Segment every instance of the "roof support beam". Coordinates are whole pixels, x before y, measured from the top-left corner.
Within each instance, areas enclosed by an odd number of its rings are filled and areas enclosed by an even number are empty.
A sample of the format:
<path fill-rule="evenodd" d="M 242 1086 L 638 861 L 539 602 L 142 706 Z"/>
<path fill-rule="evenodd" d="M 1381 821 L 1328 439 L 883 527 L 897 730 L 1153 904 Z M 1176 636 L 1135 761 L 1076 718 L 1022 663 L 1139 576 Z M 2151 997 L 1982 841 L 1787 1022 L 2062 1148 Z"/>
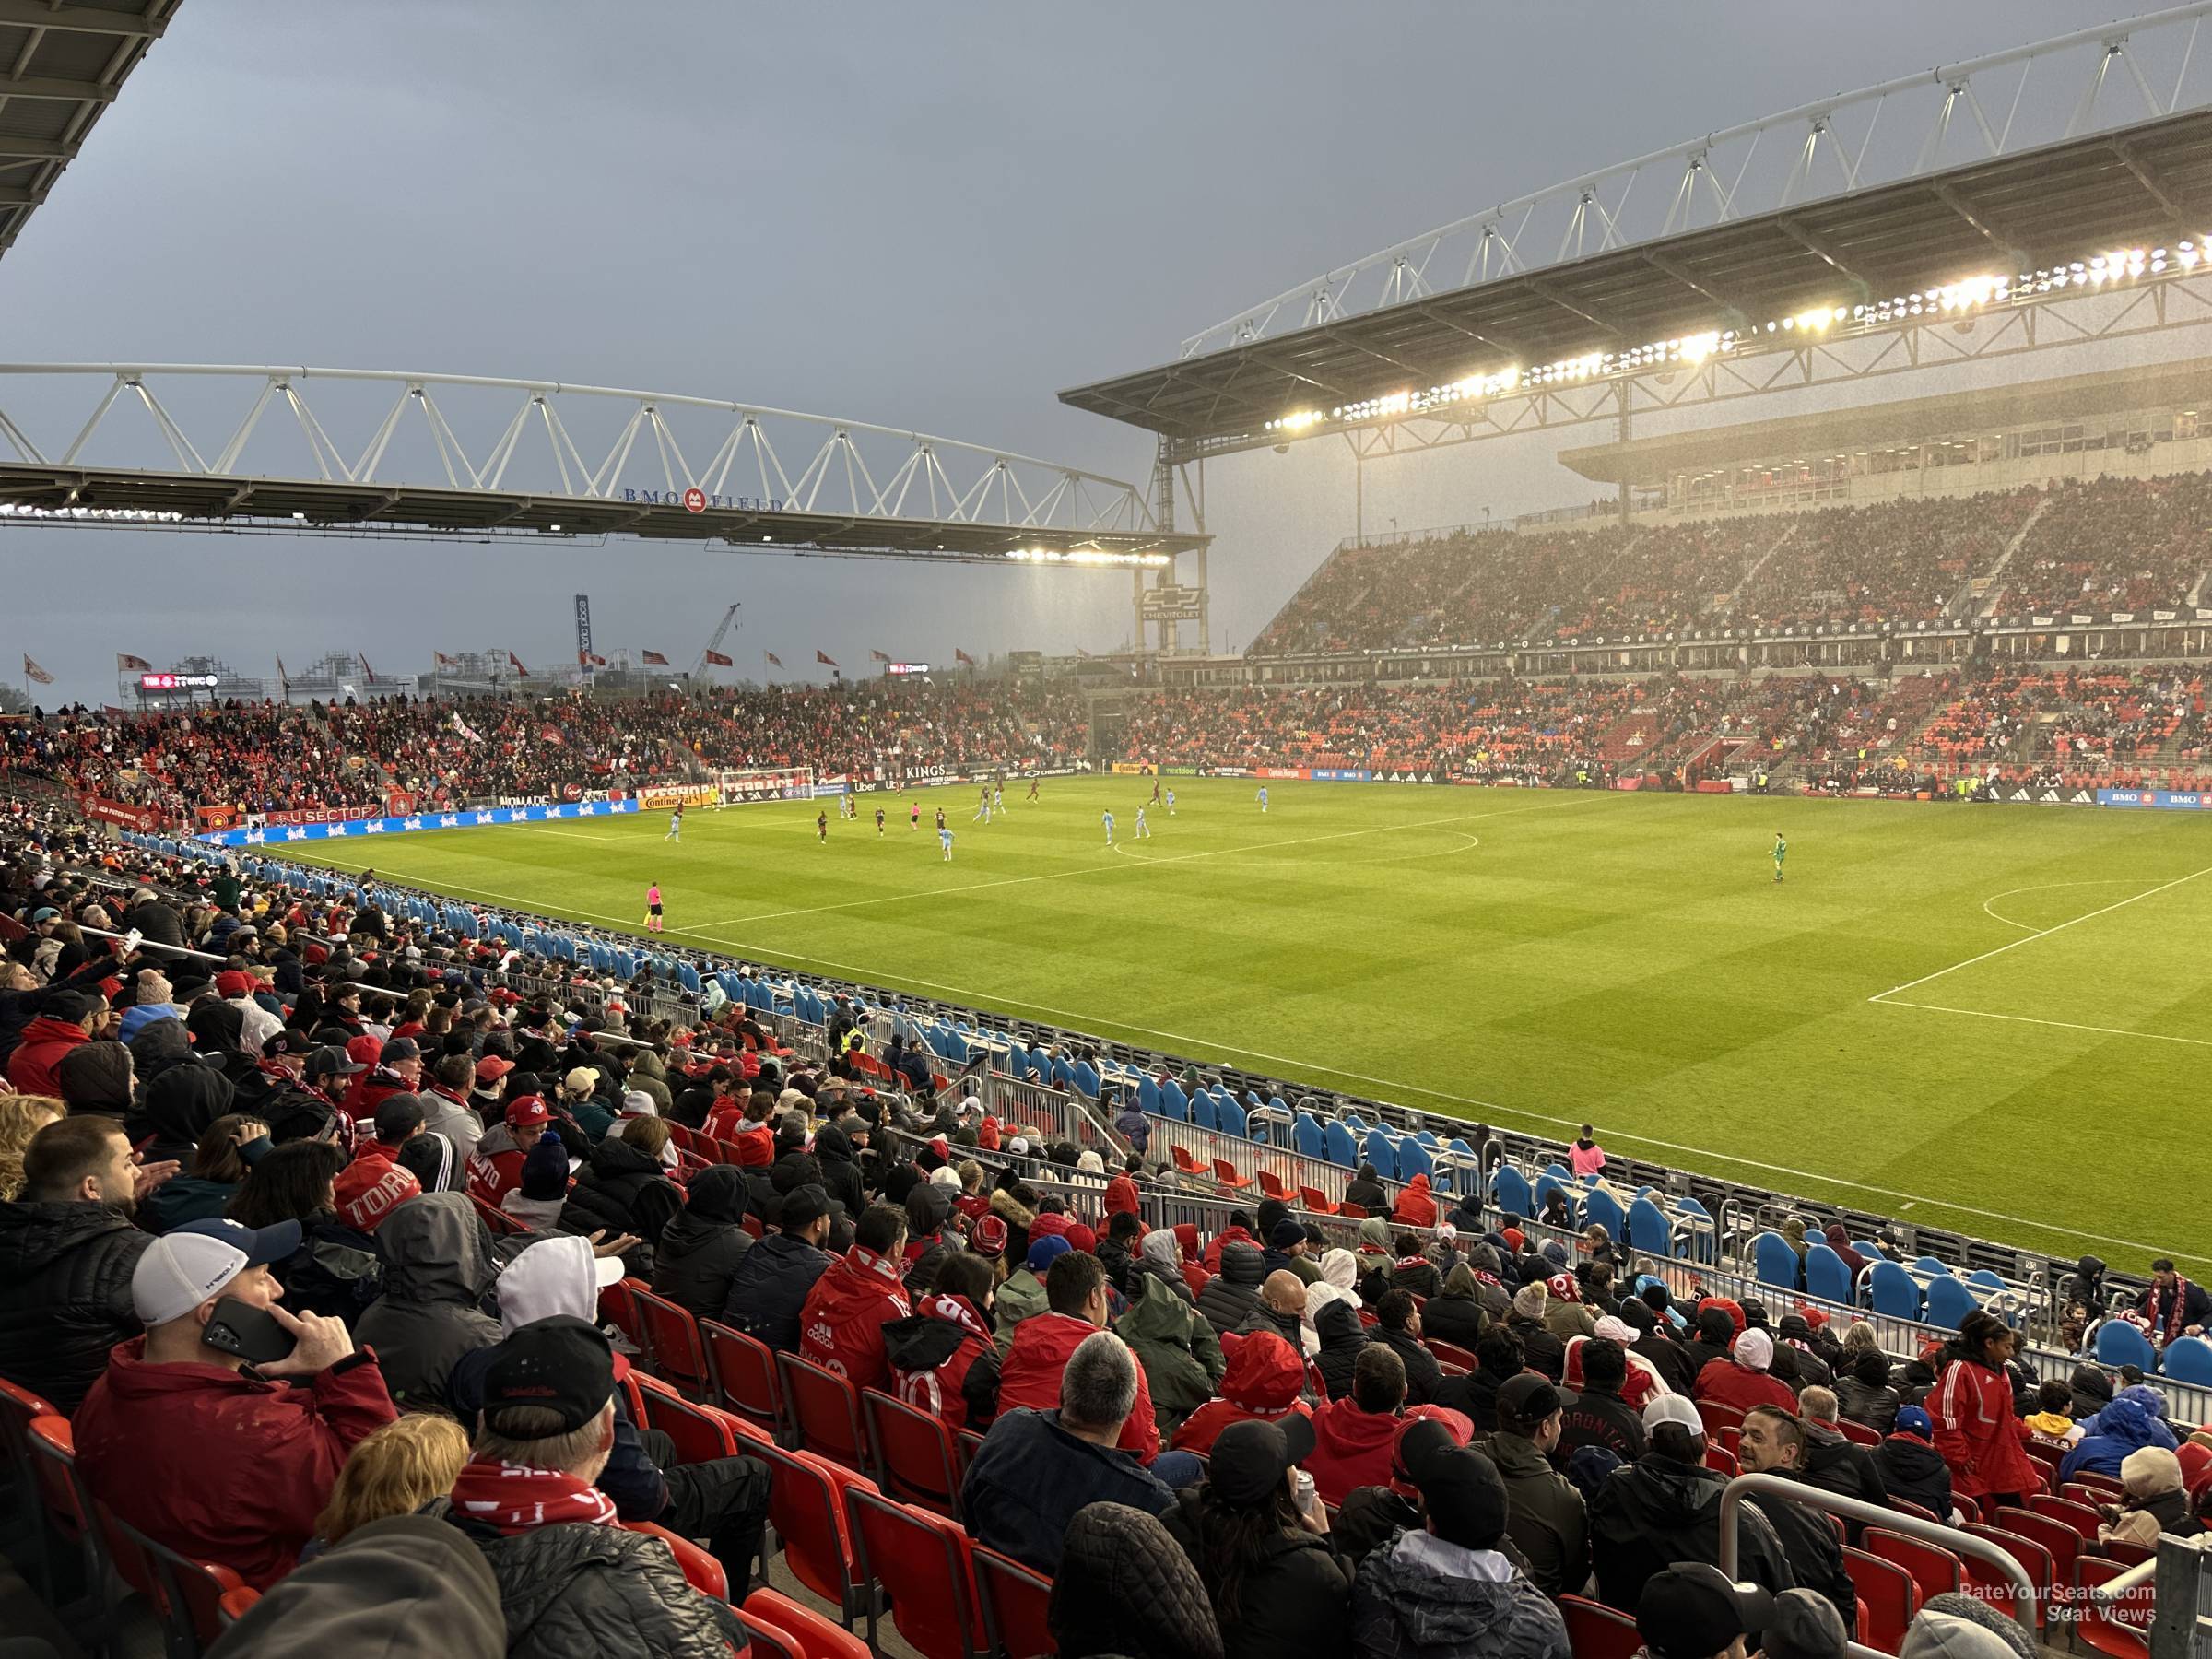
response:
<path fill-rule="evenodd" d="M 11 159 L 67 161 L 76 159 L 79 147 L 74 143 L 0 134 L 0 159 Z"/>
<path fill-rule="evenodd" d="M 1642 260 L 1655 269 L 1681 283 L 1701 297 L 1733 313 L 1733 320 L 1740 322 L 1749 318 L 1749 311 L 1737 300 L 1714 288 L 1682 264 L 1666 253 L 1653 250 L 1644 250 L 1641 254 Z"/>
<path fill-rule="evenodd" d="M 43 190 L 19 185 L 0 183 L 0 207 L 19 206 L 36 206 L 45 201 L 47 193 Z"/>
<path fill-rule="evenodd" d="M 1617 340 L 1627 338 L 1622 330 L 1570 300 L 1560 293 L 1557 287 L 1543 277 L 1528 276 L 1521 279 L 1524 287 L 1529 291 L 1592 324 Z"/>
<path fill-rule="evenodd" d="M 1778 229 L 1799 245 L 1814 254 L 1855 285 L 1863 298 L 1872 292 L 1872 286 L 1864 276 L 1853 266 L 1840 250 L 1812 231 L 1793 217 L 1783 215 L 1774 221 Z"/>
<path fill-rule="evenodd" d="M 0 0 L 0 25 L 138 38 L 159 38 L 165 33 L 167 21 L 150 17 L 83 6 L 46 4 L 46 0 Z"/>
<path fill-rule="evenodd" d="M 106 104 L 113 102 L 118 88 L 97 81 L 53 76 L 10 76 L 0 75 L 0 99 L 17 98 Z"/>
<path fill-rule="evenodd" d="M 2008 235 L 1990 218 L 1985 209 L 1980 208 L 1946 181 L 1937 179 L 1930 182 L 1929 188 L 1936 199 L 1955 213 L 2009 261 L 2017 265 L 2031 263 L 2029 251 L 2023 248 L 2018 239 Z"/>
<path fill-rule="evenodd" d="M 1500 352 L 1512 361 L 1525 361 L 1530 355 L 1524 347 L 1468 327 L 1446 312 L 1434 300 L 1424 300 L 1416 303 L 1412 309 L 1418 314 L 1481 346 Z"/>
<path fill-rule="evenodd" d="M 2176 229 L 2188 229 L 2200 226 L 2203 216 L 2191 213 L 2163 184 L 2136 153 L 2132 146 L 2124 141 L 2115 141 L 2109 147 L 2128 171 L 2170 218 Z"/>

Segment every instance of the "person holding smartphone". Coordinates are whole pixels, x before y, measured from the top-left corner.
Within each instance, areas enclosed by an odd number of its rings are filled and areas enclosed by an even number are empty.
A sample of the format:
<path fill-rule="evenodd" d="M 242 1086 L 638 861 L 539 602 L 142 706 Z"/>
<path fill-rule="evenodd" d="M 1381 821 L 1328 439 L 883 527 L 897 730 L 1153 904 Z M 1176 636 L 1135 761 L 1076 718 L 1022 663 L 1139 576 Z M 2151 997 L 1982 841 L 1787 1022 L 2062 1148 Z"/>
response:
<path fill-rule="evenodd" d="M 297 1220 L 254 1230 L 223 1218 L 191 1222 L 147 1245 L 132 1274 L 132 1299 L 147 1335 L 120 1344 L 73 1420 L 78 1467 L 91 1493 L 128 1524 L 192 1559 L 222 1563 L 256 1589 L 265 1589 L 291 1569 L 352 1446 L 397 1415 L 374 1355 L 356 1349 L 342 1320 L 309 1312 L 295 1315 L 279 1305 L 283 1288 L 269 1269 L 298 1253 L 302 1232 Z"/>

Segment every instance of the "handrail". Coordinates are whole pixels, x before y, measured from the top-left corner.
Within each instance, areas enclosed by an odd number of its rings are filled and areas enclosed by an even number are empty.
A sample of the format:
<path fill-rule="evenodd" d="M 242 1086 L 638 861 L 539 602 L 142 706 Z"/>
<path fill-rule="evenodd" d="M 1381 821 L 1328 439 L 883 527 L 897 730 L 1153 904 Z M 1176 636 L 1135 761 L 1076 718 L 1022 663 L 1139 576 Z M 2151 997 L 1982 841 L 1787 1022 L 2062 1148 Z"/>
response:
<path fill-rule="evenodd" d="M 227 961 L 229 958 L 187 947 L 147 940 L 141 935 L 140 947 L 142 951 L 185 957 L 218 963 Z M 80 925 L 77 929 L 86 935 L 124 942 L 130 936 L 126 934 Z"/>
<path fill-rule="evenodd" d="M 1904 1514 L 1886 1507 L 1821 1490 L 1788 1477 L 1762 1473 L 1745 1473 L 1731 1478 L 1723 1490 L 1719 1518 L 1720 1569 L 1732 1580 L 1738 1578 L 1738 1541 L 1735 1517 L 1745 1497 L 1764 1497 L 1799 1504 L 1849 1520 L 1882 1527 L 1995 1567 L 2015 1592 L 2009 1611 L 2027 1630 L 2031 1642 L 2036 1637 L 2036 1600 L 2034 1587 L 2020 1564 L 2001 1547 L 1950 1526 Z"/>

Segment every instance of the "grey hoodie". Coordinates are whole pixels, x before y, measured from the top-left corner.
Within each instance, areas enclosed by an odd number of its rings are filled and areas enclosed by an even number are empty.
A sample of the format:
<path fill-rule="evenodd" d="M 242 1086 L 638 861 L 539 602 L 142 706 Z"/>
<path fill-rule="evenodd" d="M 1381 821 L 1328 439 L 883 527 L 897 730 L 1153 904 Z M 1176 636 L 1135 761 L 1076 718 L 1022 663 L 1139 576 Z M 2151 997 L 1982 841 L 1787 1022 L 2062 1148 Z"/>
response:
<path fill-rule="evenodd" d="M 1463 1548 L 1427 1533 L 1402 1531 L 1364 1558 L 1357 1574 L 1352 1603 L 1352 1645 L 1362 1659 L 1570 1659 L 1570 1645 L 1562 1616 L 1534 1584 L 1497 1551 Z"/>
<path fill-rule="evenodd" d="M 398 1206 L 377 1230 L 377 1245 L 386 1263 L 382 1293 L 363 1313 L 354 1333 L 359 1347 L 374 1347 L 393 1399 L 406 1411 L 445 1406 L 452 1367 L 463 1353 L 499 1341 L 500 1326 L 477 1307 L 497 1275 L 485 1247 L 482 1225 L 465 1194 L 425 1194 Z"/>
<path fill-rule="evenodd" d="M 380 1659 L 503 1659 L 507 1645 L 498 1583 L 480 1551 L 449 1522 L 431 1515 L 409 1514 L 368 1523 L 272 1587 L 219 1641 L 224 1659 L 288 1656 L 307 1652 L 378 1655 Z"/>

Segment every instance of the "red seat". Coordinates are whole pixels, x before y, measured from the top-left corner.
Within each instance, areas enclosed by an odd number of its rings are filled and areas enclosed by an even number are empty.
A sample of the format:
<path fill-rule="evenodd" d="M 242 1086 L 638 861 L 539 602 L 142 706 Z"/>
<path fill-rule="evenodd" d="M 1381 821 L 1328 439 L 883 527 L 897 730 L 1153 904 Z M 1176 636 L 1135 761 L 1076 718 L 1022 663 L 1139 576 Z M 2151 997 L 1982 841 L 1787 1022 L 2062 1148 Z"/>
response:
<path fill-rule="evenodd" d="M 2052 1572 L 2051 1586 L 2072 1583 L 2073 1563 L 2084 1542 L 2082 1535 L 2070 1522 L 2023 1509 L 2005 1506 L 1998 1509 L 1994 1524 L 2006 1531 L 2036 1542 L 2047 1552 Z"/>
<path fill-rule="evenodd" d="M 1299 1190 L 1306 1208 L 1319 1214 L 1339 1214 L 1339 1206 L 1315 1187 L 1301 1185 Z"/>
<path fill-rule="evenodd" d="M 2053 1554 L 2038 1541 L 2006 1529 L 1979 1523 L 1970 1523 L 1961 1529 L 1980 1541 L 1996 1546 L 2017 1561 L 2028 1577 L 2035 1601 L 2031 1623 L 2040 1626 L 2049 1613 L 2054 1582 Z M 1963 1559 L 1968 1590 L 2011 1614 L 2011 1599 L 2018 1592 L 1994 1565 L 1970 1556 Z"/>
<path fill-rule="evenodd" d="M 796 1659 L 872 1659 L 867 1642 L 806 1606 L 765 1586 L 747 1597 L 741 1611 L 749 1625 L 771 1627 Z"/>
<path fill-rule="evenodd" d="M 479 1216 L 492 1233 L 502 1235 L 528 1232 L 532 1230 L 521 1218 L 500 1209 L 471 1192 L 468 1196 Z"/>
<path fill-rule="evenodd" d="M 2073 1601 L 2076 1636 L 2092 1649 L 2113 1659 L 2147 1659 L 2149 1649 L 2147 1631 L 2154 1606 L 2154 1586 L 2148 1583 L 2123 1594 L 2113 1604 L 2102 1603 L 2088 1594 L 2091 1587 L 2108 1582 L 2125 1570 L 2122 1563 L 2105 1557 L 2084 1554 L 2077 1558 Z"/>
<path fill-rule="evenodd" d="M 244 1616 L 260 1598 L 261 1592 L 241 1583 L 238 1588 L 224 1592 L 218 1602 L 218 1615 L 221 1622 L 226 1628 Z"/>
<path fill-rule="evenodd" d="M 748 1608 L 739 1610 L 739 1617 L 746 1629 L 748 1659 L 810 1659 L 808 1655 L 794 1635 L 787 1630 L 771 1623 Z"/>
<path fill-rule="evenodd" d="M 1949 1524 L 1949 1516 L 1939 1516 L 1925 1507 L 1898 1496 L 1893 1495 L 1889 1498 L 1888 1507 L 1902 1514 L 1925 1521 L 1945 1524 Z"/>
<path fill-rule="evenodd" d="M 41 1508 L 38 1483 L 32 1477 L 32 1454 L 28 1437 L 29 1425 L 40 1418 L 64 1418 L 57 1407 L 29 1390 L 0 1378 L 0 1453 L 8 1467 L 19 1473 L 13 1483 L 20 1529 L 37 1552 L 41 1585 L 50 1603 L 55 1594 L 47 1554 L 45 1531 L 40 1521 Z"/>
<path fill-rule="evenodd" d="M 1962 1587 L 1963 1572 L 1959 1558 L 1951 1551 L 1882 1527 L 1868 1526 L 1863 1535 L 1862 1547 L 1866 1552 L 1901 1567 L 1914 1579 L 1922 1604 L 1938 1594 L 1957 1592 Z"/>
<path fill-rule="evenodd" d="M 1743 1410 L 1714 1401 L 1699 1400 L 1695 1402 L 1709 1436 L 1715 1436 L 1723 1429 L 1735 1428 L 1740 1430 L 1744 1416 Z"/>
<path fill-rule="evenodd" d="M 845 1379 L 794 1354 L 782 1353 L 777 1356 L 780 1379 L 800 1441 L 808 1450 L 860 1472 L 868 1469 L 866 1441 L 855 1392 Z"/>
<path fill-rule="evenodd" d="M 2094 1506 L 2047 1494 L 2033 1494 L 2028 1498 L 2028 1507 L 2031 1512 L 2067 1524 L 2084 1541 L 2095 1541 L 2102 1519 Z"/>
<path fill-rule="evenodd" d="M 680 1305 L 641 1288 L 631 1298 L 646 1338 L 644 1344 L 656 1373 L 689 1397 L 703 1398 L 711 1392 L 708 1367 L 698 1329 L 690 1313 Z"/>
<path fill-rule="evenodd" d="M 1900 1653 L 1907 1628 L 1919 1609 L 1920 1596 L 1912 1573 L 1900 1564 L 1861 1549 L 1845 1547 L 1845 1564 L 1865 1613 L 1859 1626 L 1858 1640 L 1865 1645 L 1891 1654 Z"/>
<path fill-rule="evenodd" d="M 650 1289 L 645 1280 L 627 1277 L 600 1290 L 597 1307 L 600 1323 L 613 1323 L 641 1358 L 650 1352 L 642 1323 L 634 1301 L 635 1293 Z"/>
<path fill-rule="evenodd" d="M 714 1320 L 698 1322 L 713 1394 L 721 1406 L 773 1433 L 783 1425 L 783 1403 L 773 1350 L 757 1339 Z"/>
<path fill-rule="evenodd" d="M 891 1623 L 904 1641 L 927 1659 L 982 1659 L 989 1650 L 975 1586 L 969 1537 L 957 1523 L 854 1488 L 844 1494 L 864 1577 L 880 1588 L 889 1604 Z M 881 1648 L 877 1618 L 870 1618 L 871 1645 Z"/>
<path fill-rule="evenodd" d="M 1706 1467 L 1722 1473 L 1725 1477 L 1733 1478 L 1741 1472 L 1736 1455 L 1725 1447 L 1716 1443 L 1709 1443 L 1703 1462 Z"/>
<path fill-rule="evenodd" d="M 1558 1605 L 1565 1623 L 1573 1659 L 1633 1659 L 1642 1644 L 1635 1619 L 1628 1614 L 1578 1595 L 1562 1595 Z"/>
<path fill-rule="evenodd" d="M 959 1481 L 958 1454 L 949 1427 L 935 1414 L 923 1411 L 876 1389 L 863 1391 L 862 1404 L 872 1453 L 872 1465 L 894 1496 L 941 1514 L 957 1518 Z"/>
<path fill-rule="evenodd" d="M 1265 1195 L 1288 1202 L 1294 1196 L 1277 1175 L 1264 1168 L 1257 1171 L 1258 1183 Z"/>
<path fill-rule="evenodd" d="M 654 1524 L 646 1522 L 625 1522 L 620 1524 L 626 1531 L 659 1538 L 667 1546 L 688 1583 L 694 1590 L 719 1600 L 727 1601 L 727 1577 L 720 1562 L 709 1552 L 692 1541 Z"/>
<path fill-rule="evenodd" d="M 1194 1174 L 1205 1174 L 1205 1170 L 1182 1146 L 1172 1146 L 1171 1149 L 1171 1159 L 1178 1172 Z"/>
<path fill-rule="evenodd" d="M 1052 1582 L 1026 1565 L 976 1543 L 971 1546 L 971 1560 L 993 1652 L 1003 1659 L 1045 1659 L 1058 1651 L 1048 1621 Z"/>
<path fill-rule="evenodd" d="M 1438 1338 L 1425 1338 L 1425 1345 L 1441 1365 L 1457 1367 L 1464 1372 L 1471 1372 L 1478 1367 L 1476 1356 L 1457 1345 Z"/>
<path fill-rule="evenodd" d="M 245 1587 L 236 1572 L 218 1563 L 198 1560 L 159 1544 L 117 1518 L 103 1504 L 97 1511 L 108 1555 L 122 1581 L 147 1601 L 164 1630 L 166 1651 L 174 1659 L 194 1659 L 218 1637 L 224 1626 L 219 1606 L 224 1594 Z"/>
<path fill-rule="evenodd" d="M 800 1585 L 840 1607 L 840 1621 L 848 1627 L 871 1600 L 859 1571 L 846 1515 L 844 1494 L 849 1488 L 875 1492 L 874 1485 L 849 1469 L 809 1453 L 763 1446 L 756 1453 L 771 1471 L 770 1522 L 782 1546 L 786 1563 Z"/>
<path fill-rule="evenodd" d="M 1878 1446 L 1883 1437 L 1873 1428 L 1847 1418 L 1838 1418 L 1836 1426 L 1847 1441 L 1868 1447 Z"/>
<path fill-rule="evenodd" d="M 674 1443 L 677 1464 L 703 1463 L 736 1454 L 739 1450 L 729 1415 L 688 1400 L 661 1379 L 639 1373 L 644 1405 L 644 1426 L 666 1433 Z"/>
<path fill-rule="evenodd" d="M 1253 1184 L 1250 1179 L 1240 1175 L 1231 1162 L 1226 1159 L 1217 1158 L 1212 1160 L 1214 1177 L 1219 1184 L 1233 1190 L 1241 1190 Z"/>

